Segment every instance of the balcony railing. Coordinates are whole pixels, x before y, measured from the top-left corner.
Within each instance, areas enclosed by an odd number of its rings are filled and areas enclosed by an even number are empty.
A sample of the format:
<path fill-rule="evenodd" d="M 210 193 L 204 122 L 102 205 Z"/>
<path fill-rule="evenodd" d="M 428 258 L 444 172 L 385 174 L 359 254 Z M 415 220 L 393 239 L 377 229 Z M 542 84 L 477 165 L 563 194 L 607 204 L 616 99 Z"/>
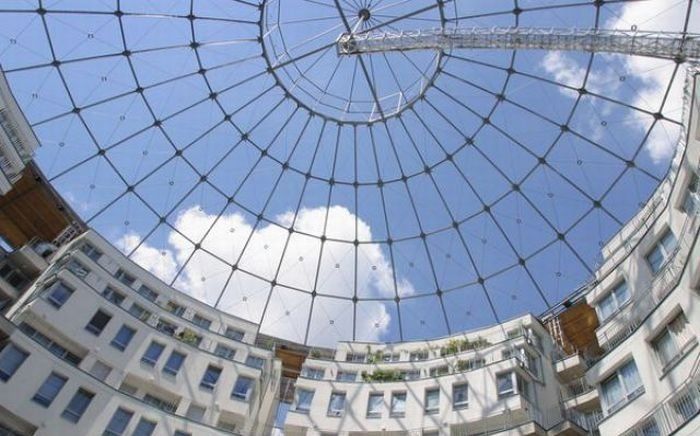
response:
<path fill-rule="evenodd" d="M 565 385 L 562 397 L 562 400 L 565 401 L 583 394 L 593 391 L 595 388 L 587 383 L 584 376 Z"/>

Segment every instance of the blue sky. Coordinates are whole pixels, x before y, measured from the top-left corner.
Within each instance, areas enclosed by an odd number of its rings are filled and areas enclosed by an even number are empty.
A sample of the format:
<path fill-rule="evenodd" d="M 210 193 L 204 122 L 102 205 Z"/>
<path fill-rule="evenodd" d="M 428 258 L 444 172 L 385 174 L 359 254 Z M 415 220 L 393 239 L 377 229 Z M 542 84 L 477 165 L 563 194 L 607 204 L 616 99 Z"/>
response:
<path fill-rule="evenodd" d="M 410 52 L 339 58 L 331 44 L 345 27 L 333 0 L 266 1 L 263 17 L 254 3 L 242 1 L 184 1 L 122 1 L 119 15 L 114 1 L 43 1 L 44 15 L 37 14 L 38 1 L 12 1 L 0 5 L 0 62 L 42 145 L 35 158 L 49 179 L 88 223 L 143 266 L 178 288 L 233 314 L 261 323 L 263 331 L 297 341 L 329 345 L 338 340 L 394 340 L 433 337 L 488 324 L 530 311 L 537 313 L 558 302 L 588 278 L 598 259 L 600 246 L 644 203 L 666 172 L 678 132 L 683 74 L 670 62 L 597 54 L 494 51 Z M 588 2 L 524 1 L 448 2 L 441 14 L 432 1 L 341 0 L 342 13 L 353 27 L 362 6 L 374 13 L 366 29 L 396 18 L 391 30 L 440 26 L 442 17 L 446 26 L 626 27 L 680 29 L 688 3 L 660 0 L 638 3 L 606 4 L 598 10 Z"/>

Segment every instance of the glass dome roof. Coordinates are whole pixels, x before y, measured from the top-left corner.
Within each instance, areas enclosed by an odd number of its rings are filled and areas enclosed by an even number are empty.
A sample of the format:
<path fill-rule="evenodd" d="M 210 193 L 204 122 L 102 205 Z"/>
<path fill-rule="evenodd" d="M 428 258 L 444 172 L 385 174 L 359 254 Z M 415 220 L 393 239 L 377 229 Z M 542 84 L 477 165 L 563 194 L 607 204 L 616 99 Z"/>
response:
<path fill-rule="evenodd" d="M 507 26 L 630 28 L 683 31 L 700 17 L 691 18 L 691 1 L 608 2 L 533 0 L 167 0 L 4 0 L 0 6 L 0 62 L 22 107 L 43 144 L 35 158 L 51 183 L 90 225 L 141 266 L 177 288 L 217 308 L 261 324 L 261 332 L 303 343 L 329 345 L 341 340 L 395 341 L 436 337 L 505 320 L 527 312 L 539 313 L 559 302 L 590 278 L 600 259 L 600 248 L 647 200 L 666 173 L 679 133 L 684 66 L 671 61 L 591 53 L 496 50 L 415 51 L 339 57 L 334 44 L 340 34 L 348 30 Z"/>

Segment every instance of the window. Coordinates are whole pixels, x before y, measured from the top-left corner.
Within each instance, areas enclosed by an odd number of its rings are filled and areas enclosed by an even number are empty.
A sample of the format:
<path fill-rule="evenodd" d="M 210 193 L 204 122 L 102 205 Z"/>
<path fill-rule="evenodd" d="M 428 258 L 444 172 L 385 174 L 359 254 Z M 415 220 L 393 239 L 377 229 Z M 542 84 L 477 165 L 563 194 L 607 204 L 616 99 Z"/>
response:
<path fill-rule="evenodd" d="M 501 397 L 512 395 L 515 393 L 514 387 L 513 376 L 513 372 L 505 372 L 497 375 L 496 380 L 498 396 Z"/>
<path fill-rule="evenodd" d="M 11 343 L 0 351 L 0 380 L 7 381 L 12 377 L 29 355 L 29 354 Z"/>
<path fill-rule="evenodd" d="M 453 402 L 453 408 L 455 409 L 464 408 L 468 407 L 468 384 L 458 384 L 453 386 L 453 396 L 452 394 Z"/>
<path fill-rule="evenodd" d="M 475 359 L 461 360 L 457 361 L 457 371 L 469 371 L 484 367 L 486 362 L 484 358 L 473 358 Z"/>
<path fill-rule="evenodd" d="M 150 405 L 166 412 L 173 413 L 177 410 L 178 403 L 174 402 L 171 402 L 148 393 L 144 395 L 143 400 L 146 403 Z"/>
<path fill-rule="evenodd" d="M 346 356 L 346 361 L 349 362 L 363 362 L 367 359 L 365 354 L 355 353 L 348 353 Z"/>
<path fill-rule="evenodd" d="M 401 417 L 405 416 L 406 404 L 406 392 L 393 392 L 392 395 L 390 407 L 390 417 Z"/>
<path fill-rule="evenodd" d="M 214 366 L 209 365 L 206 370 L 202 378 L 200 383 L 200 387 L 206 390 L 213 390 L 221 374 L 222 369 Z"/>
<path fill-rule="evenodd" d="M 92 260 L 96 262 L 97 262 L 102 255 L 102 252 L 89 243 L 84 243 L 80 248 L 81 251 L 88 257 Z"/>
<path fill-rule="evenodd" d="M 421 375 L 420 370 L 408 370 L 410 371 L 406 371 L 404 378 L 404 379 L 408 381 L 412 380 L 416 380 L 421 378 Z"/>
<path fill-rule="evenodd" d="M 133 416 L 133 412 L 127 410 L 122 408 L 118 408 L 110 420 L 102 436 L 121 436 L 126 429 L 130 421 Z"/>
<path fill-rule="evenodd" d="M 626 304 L 630 299 L 631 295 L 626 282 L 622 281 L 603 297 L 597 305 L 598 314 L 601 322 L 606 320 Z"/>
<path fill-rule="evenodd" d="M 95 394 L 82 388 L 79 388 L 70 401 L 62 413 L 61 416 L 70 422 L 77 423 L 89 406 Z"/>
<path fill-rule="evenodd" d="M 154 341 L 152 341 L 142 356 L 141 361 L 146 364 L 151 366 L 155 366 L 163 351 L 165 347 L 164 345 Z"/>
<path fill-rule="evenodd" d="M 322 368 L 304 367 L 302 371 L 302 376 L 308 378 L 318 380 L 323 379 L 325 372 L 326 371 Z"/>
<path fill-rule="evenodd" d="M 243 376 L 239 376 L 235 383 L 234 388 L 231 394 L 232 398 L 248 401 L 252 392 L 253 383 L 254 383 L 253 379 L 248 377 Z"/>
<path fill-rule="evenodd" d="M 122 269 L 119 269 L 115 274 L 115 278 L 121 282 L 122 283 L 130 287 L 132 286 L 135 281 L 134 277 L 132 276 Z"/>
<path fill-rule="evenodd" d="M 102 310 L 98 310 L 91 319 L 85 327 L 87 331 L 97 336 L 99 336 L 112 317 L 112 316 Z"/>
<path fill-rule="evenodd" d="M 678 359 L 683 353 L 686 347 L 695 337 L 691 329 L 685 316 L 682 312 L 666 325 L 656 338 L 653 339 L 652 345 L 661 363 L 664 368 Z"/>
<path fill-rule="evenodd" d="M 246 365 L 259 369 L 263 367 L 265 362 L 263 358 L 257 356 L 251 355 L 249 355 L 246 359 Z"/>
<path fill-rule="evenodd" d="M 102 295 L 109 301 L 117 305 L 121 305 L 121 304 L 125 298 L 125 296 L 112 288 L 108 286 L 103 290 Z"/>
<path fill-rule="evenodd" d="M 45 407 L 49 407 L 67 381 L 67 378 L 59 374 L 52 372 L 43 383 L 32 399 L 35 402 Z"/>
<path fill-rule="evenodd" d="M 382 414 L 384 396 L 383 393 L 371 393 L 368 398 L 367 413 L 367 418 L 380 418 Z"/>
<path fill-rule="evenodd" d="M 339 371 L 337 374 L 336 379 L 337 381 L 348 382 L 352 382 L 356 381 L 357 377 L 357 372 Z"/>
<path fill-rule="evenodd" d="M 162 370 L 164 372 L 172 375 L 176 375 L 181 367 L 186 357 L 186 355 L 176 351 L 173 351 L 169 357 L 167 361 Z"/>
<path fill-rule="evenodd" d="M 108 365 L 102 362 L 103 361 L 96 360 L 89 372 L 96 378 L 103 381 L 108 377 L 111 372 L 112 368 Z"/>
<path fill-rule="evenodd" d="M 518 389 L 518 393 L 527 399 L 532 400 L 533 398 L 532 396 L 531 383 L 527 380 L 518 374 L 516 374 L 517 385 Z"/>
<path fill-rule="evenodd" d="M 113 340 L 111 341 L 111 345 L 121 351 L 124 351 L 129 344 L 136 332 L 136 330 L 126 325 L 122 325 L 122 326 L 115 336 Z"/>
<path fill-rule="evenodd" d="M 19 290 L 24 288 L 24 287 L 29 281 L 19 270 L 9 263 L 5 263 L 0 269 L 0 277 L 1 277 L 14 288 Z"/>
<path fill-rule="evenodd" d="M 67 264 L 66 268 L 76 276 L 80 278 L 86 278 L 90 271 L 87 267 L 85 267 L 82 263 L 75 259 L 71 259 L 69 263 Z"/>
<path fill-rule="evenodd" d="M 147 310 L 137 303 L 132 303 L 132 304 L 128 312 L 133 316 L 142 321 L 147 322 L 151 316 L 151 312 Z"/>
<path fill-rule="evenodd" d="M 332 416 L 342 416 L 345 410 L 346 392 L 333 392 L 330 397 L 327 415 Z"/>
<path fill-rule="evenodd" d="M 147 286 L 145 285 L 141 285 L 137 292 L 146 299 L 152 302 L 153 302 L 157 299 L 159 294 L 151 289 Z"/>
<path fill-rule="evenodd" d="M 240 330 L 236 329 L 232 327 L 227 327 L 225 331 L 224 332 L 224 336 L 237 341 L 242 341 L 244 337 L 244 332 Z"/>
<path fill-rule="evenodd" d="M 166 306 L 165 309 L 173 314 L 177 316 L 181 316 L 183 315 L 185 311 L 184 307 L 183 307 L 176 303 L 172 301 L 169 301 Z"/>
<path fill-rule="evenodd" d="M 640 432 L 635 434 L 641 434 L 641 436 L 660 436 L 662 434 L 654 417 L 651 417 L 642 423 L 640 428 Z"/>
<path fill-rule="evenodd" d="M 429 354 L 427 350 L 419 350 L 421 351 L 412 352 L 410 353 L 409 358 L 410 361 L 418 361 L 427 360 Z"/>
<path fill-rule="evenodd" d="M 300 389 L 295 389 L 295 410 L 298 412 L 308 413 L 314 396 L 314 391 L 310 390 Z"/>
<path fill-rule="evenodd" d="M 425 394 L 425 413 L 430 414 L 439 412 L 439 388 L 432 388 L 430 389 L 426 389 Z"/>
<path fill-rule="evenodd" d="M 61 282 L 58 282 L 51 287 L 50 287 L 47 293 L 47 301 L 56 308 L 59 308 L 69 299 L 73 292 L 73 290 Z"/>
<path fill-rule="evenodd" d="M 137 387 L 124 381 L 123 381 L 119 387 L 119 391 L 120 391 L 127 394 L 127 395 L 134 396 L 136 395 L 138 391 Z"/>
<path fill-rule="evenodd" d="M 444 365 L 439 367 L 430 368 L 429 375 L 432 377 L 436 377 L 448 374 L 449 370 L 448 366 Z"/>
<path fill-rule="evenodd" d="M 673 399 L 672 404 L 671 402 L 673 412 L 678 416 L 676 422 L 681 422 L 685 423 L 697 415 L 700 407 L 697 400 L 697 394 L 694 387 L 689 388 L 691 389 L 685 391 L 684 393 Z"/>
<path fill-rule="evenodd" d="M 192 434 L 191 433 L 179 430 L 176 430 L 174 434 L 174 436 L 192 436 Z"/>
<path fill-rule="evenodd" d="M 676 238 L 670 230 L 667 230 L 646 257 L 651 269 L 654 274 L 658 273 L 668 261 L 671 255 L 675 249 L 677 244 Z"/>
<path fill-rule="evenodd" d="M 234 360 L 236 354 L 236 350 L 222 344 L 217 344 L 217 345 L 214 352 L 217 356 L 224 358 L 228 360 Z"/>
<path fill-rule="evenodd" d="M 202 328 L 207 330 L 210 328 L 212 321 L 198 314 L 195 314 L 192 319 L 192 322 Z"/>
<path fill-rule="evenodd" d="M 383 362 L 396 362 L 400 360 L 400 354 L 398 353 L 384 353 L 382 357 Z"/>
<path fill-rule="evenodd" d="M 693 174 L 692 178 L 688 186 L 686 195 L 684 199 L 683 206 L 683 210 L 689 215 L 696 213 L 700 208 L 700 179 L 697 174 Z"/>
<path fill-rule="evenodd" d="M 630 360 L 619 368 L 614 374 L 601 383 L 601 387 L 604 407 L 608 415 L 616 411 L 645 391 L 638 373 L 634 360 Z"/>
<path fill-rule="evenodd" d="M 171 323 L 168 321 L 163 319 L 159 319 L 156 325 L 156 329 L 161 332 L 169 336 L 173 336 L 174 335 L 177 328 L 176 324 Z"/>
<path fill-rule="evenodd" d="M 157 423 L 141 418 L 133 432 L 132 436 L 151 436 L 156 428 Z"/>

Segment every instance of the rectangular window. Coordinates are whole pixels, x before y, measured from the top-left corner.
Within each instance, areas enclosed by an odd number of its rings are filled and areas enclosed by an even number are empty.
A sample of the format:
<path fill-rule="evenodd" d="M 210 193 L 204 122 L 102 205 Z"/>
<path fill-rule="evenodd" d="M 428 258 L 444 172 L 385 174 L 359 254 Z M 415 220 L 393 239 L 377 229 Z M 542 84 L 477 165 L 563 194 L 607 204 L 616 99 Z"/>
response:
<path fill-rule="evenodd" d="M 408 370 L 410 371 L 406 371 L 404 378 L 404 379 L 408 381 L 413 380 L 417 380 L 421 378 L 421 374 L 420 370 Z"/>
<path fill-rule="evenodd" d="M 605 411 L 608 415 L 616 411 L 629 402 L 644 392 L 644 388 L 638 373 L 634 360 L 631 360 L 623 365 L 611 376 L 601 383 L 601 388 L 604 406 Z"/>
<path fill-rule="evenodd" d="M 501 397 L 512 395 L 515 393 L 515 390 L 513 378 L 513 372 L 505 372 L 497 375 L 496 379 L 498 396 Z"/>
<path fill-rule="evenodd" d="M 120 407 L 116 411 L 110 420 L 104 432 L 103 431 L 103 436 L 119 436 L 123 435 L 129 423 L 133 416 L 133 412 L 127 410 Z"/>
<path fill-rule="evenodd" d="M 295 410 L 298 412 L 308 413 L 314 396 L 314 391 L 310 390 L 300 389 L 300 388 L 295 390 Z"/>
<path fill-rule="evenodd" d="M 0 351 L 0 380 L 7 381 L 9 380 L 23 363 L 30 354 L 11 343 Z"/>
<path fill-rule="evenodd" d="M 177 328 L 178 327 L 174 324 L 164 319 L 159 319 L 156 325 L 156 329 L 161 332 L 169 336 L 173 336 L 174 335 Z"/>
<path fill-rule="evenodd" d="M 0 269 L 0 276 L 8 283 L 13 287 L 18 290 L 23 289 L 29 281 L 19 270 L 9 263 L 5 263 Z"/>
<path fill-rule="evenodd" d="M 665 265 L 674 251 L 677 245 L 676 239 L 673 233 L 669 230 L 667 230 L 656 244 L 652 250 L 647 254 L 646 258 L 653 273 L 657 274 Z"/>
<path fill-rule="evenodd" d="M 390 407 L 390 413 L 391 417 L 401 417 L 405 416 L 406 406 L 406 396 L 407 398 L 406 392 L 393 392 L 392 395 Z"/>
<path fill-rule="evenodd" d="M 468 384 L 458 384 L 453 386 L 453 405 L 454 409 L 464 408 L 468 407 Z"/>
<path fill-rule="evenodd" d="M 234 360 L 236 354 L 236 350 L 222 344 L 217 344 L 214 353 L 218 356 L 228 360 Z"/>
<path fill-rule="evenodd" d="M 325 372 L 326 371 L 322 368 L 304 367 L 302 370 L 302 376 L 306 378 L 318 380 L 323 379 Z"/>
<path fill-rule="evenodd" d="M 440 393 L 438 388 L 433 388 L 429 389 L 426 389 L 425 394 L 425 413 L 430 414 L 439 412 L 439 403 Z"/>
<path fill-rule="evenodd" d="M 89 275 L 90 270 L 82 264 L 82 263 L 75 259 L 71 259 L 71 261 L 67 264 L 66 268 L 76 276 L 80 278 L 85 278 Z"/>
<path fill-rule="evenodd" d="M 338 371 L 336 378 L 337 381 L 346 382 L 352 382 L 356 381 L 357 377 L 357 373 L 355 372 L 343 371 Z"/>
<path fill-rule="evenodd" d="M 186 414 L 186 418 L 197 422 L 201 422 L 204 420 L 204 416 L 206 412 L 206 408 L 195 404 L 191 404 L 188 408 Z"/>
<path fill-rule="evenodd" d="M 92 260 L 96 262 L 97 262 L 102 255 L 102 252 L 89 243 L 84 243 L 80 248 L 83 253 Z"/>
<path fill-rule="evenodd" d="M 70 288 L 63 283 L 59 281 L 49 288 L 47 292 L 46 296 L 47 301 L 56 308 L 60 308 L 69 299 L 73 292 L 73 289 Z"/>
<path fill-rule="evenodd" d="M 695 337 L 684 314 L 682 312 L 663 328 L 664 329 L 652 340 L 652 345 L 661 363 L 664 368 L 678 359 L 683 353 L 687 346 Z"/>
<path fill-rule="evenodd" d="M 210 328 L 212 321 L 198 314 L 195 314 L 192 319 L 192 322 L 202 328 L 207 330 Z"/>
<path fill-rule="evenodd" d="M 380 418 L 382 414 L 382 411 L 384 403 L 384 393 L 371 393 L 368 398 L 367 413 L 367 418 Z"/>
<path fill-rule="evenodd" d="M 222 369 L 214 366 L 209 365 L 206 370 L 200 382 L 200 387 L 206 390 L 213 390 L 221 375 Z"/>
<path fill-rule="evenodd" d="M 232 398 L 239 399 L 244 401 L 248 401 L 252 392 L 254 380 L 251 378 L 243 376 L 239 376 L 235 383 L 234 388 L 231 394 Z"/>
<path fill-rule="evenodd" d="M 151 312 L 147 310 L 137 303 L 132 303 L 132 304 L 128 311 L 131 315 L 140 320 L 146 322 L 148 321 L 151 315 Z"/>
<path fill-rule="evenodd" d="M 412 361 L 420 361 L 427 360 L 429 354 L 427 350 L 420 350 L 422 351 L 411 352 L 409 356 L 409 360 Z"/>
<path fill-rule="evenodd" d="M 150 344 L 144 353 L 141 359 L 142 362 L 150 366 L 155 366 L 163 351 L 165 347 L 164 345 L 154 341 L 150 343 Z"/>
<path fill-rule="evenodd" d="M 125 298 L 125 296 L 119 292 L 108 286 L 103 290 L 102 295 L 109 301 L 117 305 L 121 305 Z"/>
<path fill-rule="evenodd" d="M 257 356 L 249 355 L 246 359 L 246 365 L 256 368 L 260 369 L 264 366 L 264 362 L 265 362 L 263 358 Z"/>
<path fill-rule="evenodd" d="M 145 285 L 141 285 L 137 292 L 146 299 L 154 303 L 156 299 L 157 299 L 159 294 L 151 289 L 147 286 Z"/>
<path fill-rule="evenodd" d="M 115 336 L 111 342 L 112 346 L 121 351 L 124 351 L 129 344 L 136 332 L 136 330 L 126 325 L 122 325 L 122 326 Z"/>
<path fill-rule="evenodd" d="M 35 402 L 45 407 L 49 407 L 67 381 L 67 378 L 57 373 L 52 372 L 43 383 L 32 399 Z"/>
<path fill-rule="evenodd" d="M 98 310 L 91 319 L 85 327 L 86 330 L 94 335 L 99 336 L 102 332 L 113 316 L 101 310 Z"/>
<path fill-rule="evenodd" d="M 348 353 L 346 357 L 346 361 L 349 362 L 355 362 L 360 363 L 358 362 L 363 362 L 367 359 L 365 354 L 355 353 Z"/>
<path fill-rule="evenodd" d="M 185 308 L 176 303 L 172 301 L 169 301 L 166 306 L 165 309 L 173 314 L 177 316 L 181 316 L 185 313 Z"/>
<path fill-rule="evenodd" d="M 151 436 L 156 428 L 157 423 L 141 418 L 139 422 L 133 432 L 132 436 Z"/>
<path fill-rule="evenodd" d="M 167 361 L 162 370 L 164 372 L 172 375 L 176 375 L 181 367 L 186 357 L 186 355 L 176 351 L 173 351 L 169 357 Z"/>
<path fill-rule="evenodd" d="M 225 331 L 224 332 L 224 336 L 239 342 L 243 340 L 245 334 L 243 331 L 236 329 L 232 327 L 227 327 Z"/>
<path fill-rule="evenodd" d="M 135 280 L 135 278 L 122 269 L 119 269 L 115 274 L 115 278 L 118 280 L 122 283 L 130 287 L 134 284 Z"/>
<path fill-rule="evenodd" d="M 450 372 L 448 366 L 445 365 L 443 366 L 431 368 L 430 369 L 429 373 L 431 377 L 436 377 L 444 375 L 446 375 Z"/>
<path fill-rule="evenodd" d="M 346 392 L 333 392 L 330 397 L 327 415 L 332 416 L 342 416 L 345 410 Z"/>
<path fill-rule="evenodd" d="M 103 381 L 108 377 L 111 372 L 112 368 L 108 365 L 98 360 L 96 360 L 93 365 L 89 372 L 96 378 Z"/>
<path fill-rule="evenodd" d="M 686 195 L 684 199 L 683 206 L 683 210 L 689 215 L 696 214 L 700 208 L 700 178 L 697 174 L 693 174 L 688 186 Z"/>
<path fill-rule="evenodd" d="M 398 353 L 384 353 L 382 357 L 383 362 L 396 362 L 400 360 L 400 354 Z"/>
<path fill-rule="evenodd" d="M 22 322 L 19 327 L 25 334 L 34 339 L 47 349 L 50 352 L 61 359 L 75 366 L 79 365 L 82 359 L 78 356 L 68 351 L 62 346 L 54 341 L 25 322 Z"/>
<path fill-rule="evenodd" d="M 70 422 L 77 423 L 89 406 L 95 394 L 82 388 L 79 388 L 70 401 L 62 413 L 61 416 Z"/>
<path fill-rule="evenodd" d="M 516 374 L 516 378 L 518 390 L 518 393 L 531 401 L 533 399 L 532 395 L 531 386 L 530 382 L 518 374 Z"/>
<path fill-rule="evenodd" d="M 604 321 L 610 317 L 627 303 L 630 299 L 631 295 L 626 282 L 623 281 L 617 285 L 604 297 L 600 301 L 597 305 L 598 312 L 600 320 Z"/>

